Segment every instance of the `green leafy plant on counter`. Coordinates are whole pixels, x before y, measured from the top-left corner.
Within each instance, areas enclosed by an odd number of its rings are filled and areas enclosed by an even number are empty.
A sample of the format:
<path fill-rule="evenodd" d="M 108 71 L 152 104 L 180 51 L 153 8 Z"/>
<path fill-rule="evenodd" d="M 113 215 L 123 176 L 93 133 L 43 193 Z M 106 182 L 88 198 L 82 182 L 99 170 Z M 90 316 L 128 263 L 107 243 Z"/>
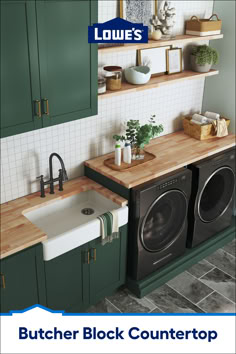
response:
<path fill-rule="evenodd" d="M 152 115 L 149 121 L 149 123 L 141 126 L 139 120 L 129 120 L 127 123 L 126 136 L 124 136 L 114 135 L 113 137 L 116 141 L 118 140 L 122 141 L 125 140 L 129 140 L 133 148 L 136 148 L 136 152 L 137 156 L 140 153 L 140 149 L 143 149 L 145 145 L 149 144 L 151 139 L 158 136 L 164 129 L 162 124 L 156 126 L 155 115 Z"/>
<path fill-rule="evenodd" d="M 191 54 L 195 56 L 196 58 L 196 64 L 202 66 L 206 64 L 217 64 L 219 61 L 219 55 L 217 50 L 207 45 L 200 45 L 198 46 L 194 46 L 193 45 Z"/>

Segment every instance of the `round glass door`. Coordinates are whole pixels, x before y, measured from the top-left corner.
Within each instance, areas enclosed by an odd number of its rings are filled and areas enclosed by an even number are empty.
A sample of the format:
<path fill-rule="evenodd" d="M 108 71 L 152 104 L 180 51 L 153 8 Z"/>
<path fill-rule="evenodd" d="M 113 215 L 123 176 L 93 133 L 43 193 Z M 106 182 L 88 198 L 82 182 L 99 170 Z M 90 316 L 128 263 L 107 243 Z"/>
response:
<path fill-rule="evenodd" d="M 228 167 L 222 167 L 214 172 L 208 179 L 205 184 L 200 194 L 198 205 L 198 212 L 200 219 L 204 222 L 211 222 L 223 215 L 228 208 L 233 196 L 235 184 L 235 176 L 232 170 Z"/>
<path fill-rule="evenodd" d="M 187 199 L 184 193 L 178 190 L 171 190 L 166 192 L 157 198 L 150 207 L 142 223 L 141 230 L 141 240 L 143 245 L 145 249 L 151 252 L 157 252 L 165 249 L 169 247 L 179 236 L 184 226 L 185 221 L 187 214 Z"/>

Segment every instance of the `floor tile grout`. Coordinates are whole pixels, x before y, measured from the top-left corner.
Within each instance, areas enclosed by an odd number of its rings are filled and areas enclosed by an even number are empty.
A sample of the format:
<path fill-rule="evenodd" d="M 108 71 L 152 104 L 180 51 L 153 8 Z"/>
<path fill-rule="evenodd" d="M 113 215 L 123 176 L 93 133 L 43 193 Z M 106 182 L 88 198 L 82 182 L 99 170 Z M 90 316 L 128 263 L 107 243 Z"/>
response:
<path fill-rule="evenodd" d="M 206 299 L 215 292 L 217 292 L 213 289 L 212 288 L 212 292 L 206 296 L 197 303 L 197 305 L 202 302 L 202 301 Z"/>
<path fill-rule="evenodd" d="M 235 281 L 236 277 L 231 275 L 224 270 L 219 267 L 220 266 L 215 266 L 215 268 L 217 268 L 223 272 L 227 275 L 234 279 Z"/>
<path fill-rule="evenodd" d="M 220 266 L 214 264 L 207 260 L 207 262 L 208 262 L 214 266 L 215 267 L 219 269 L 225 273 L 226 274 L 230 276 L 235 279 L 236 279 L 236 276 L 233 276 L 228 273 L 224 270 L 220 268 Z M 234 262 L 235 264 L 236 257 L 232 256 L 231 254 L 227 252 L 222 248 L 221 248 L 216 251 L 216 252 L 220 250 L 224 251 L 226 253 L 230 256 L 234 258 Z"/>
<path fill-rule="evenodd" d="M 231 300 L 227 297 L 218 291 L 216 289 L 215 292 L 222 296 L 236 306 L 236 303 L 235 302 Z"/>
<path fill-rule="evenodd" d="M 144 299 L 151 303 L 155 308 L 152 310 L 150 311 L 153 311 L 156 307 L 157 309 L 157 305 L 150 300 L 145 296 L 143 299 Z"/>
<path fill-rule="evenodd" d="M 227 251 L 223 248 L 220 249 L 222 250 L 228 254 L 229 255 L 235 258 L 236 258 L 236 256 L 234 255 L 233 255 Z"/>
<path fill-rule="evenodd" d="M 184 295 L 182 294 L 171 286 L 167 284 L 165 284 L 177 293 L 187 300 L 195 306 L 198 307 L 194 302 L 189 299 Z"/>
<path fill-rule="evenodd" d="M 203 277 L 217 268 L 216 266 L 213 266 L 213 268 L 197 279 L 200 280 L 201 280 L 202 276 Z"/>
<path fill-rule="evenodd" d="M 121 313 L 123 312 L 110 301 L 106 298 L 104 299 L 108 302 L 114 307 Z"/>

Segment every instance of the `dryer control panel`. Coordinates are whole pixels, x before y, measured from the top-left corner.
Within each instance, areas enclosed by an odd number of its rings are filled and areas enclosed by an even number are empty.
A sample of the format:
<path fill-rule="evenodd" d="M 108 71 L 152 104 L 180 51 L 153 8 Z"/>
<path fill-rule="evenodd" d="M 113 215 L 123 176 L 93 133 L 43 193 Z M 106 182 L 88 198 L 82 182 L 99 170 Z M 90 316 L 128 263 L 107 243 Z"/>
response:
<path fill-rule="evenodd" d="M 175 179 L 173 179 L 158 186 L 157 187 L 158 190 L 160 190 L 175 184 L 179 181 L 178 180 L 176 177 Z"/>

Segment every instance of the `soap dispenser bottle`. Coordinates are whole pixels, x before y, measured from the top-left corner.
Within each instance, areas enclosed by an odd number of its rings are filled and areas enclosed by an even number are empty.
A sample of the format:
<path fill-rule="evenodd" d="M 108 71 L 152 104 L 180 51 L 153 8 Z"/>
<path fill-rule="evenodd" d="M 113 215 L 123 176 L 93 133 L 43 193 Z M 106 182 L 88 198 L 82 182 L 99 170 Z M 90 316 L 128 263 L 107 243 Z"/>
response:
<path fill-rule="evenodd" d="M 124 162 L 128 164 L 131 164 L 131 145 L 129 141 L 127 141 L 125 142 L 124 153 Z"/>
<path fill-rule="evenodd" d="M 115 165 L 120 166 L 121 164 L 121 145 L 119 141 L 117 141 L 115 147 Z"/>

